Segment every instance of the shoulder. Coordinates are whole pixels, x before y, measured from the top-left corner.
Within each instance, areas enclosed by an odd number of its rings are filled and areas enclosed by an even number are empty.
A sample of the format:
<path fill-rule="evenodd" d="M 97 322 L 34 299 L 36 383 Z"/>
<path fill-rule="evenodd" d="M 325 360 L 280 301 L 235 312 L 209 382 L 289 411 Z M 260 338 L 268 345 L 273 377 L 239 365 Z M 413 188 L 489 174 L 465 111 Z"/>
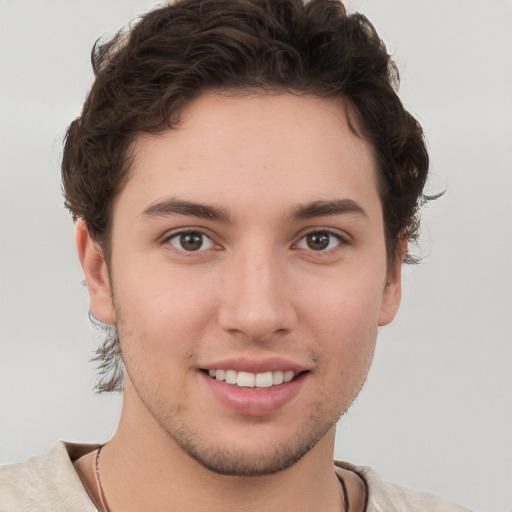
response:
<path fill-rule="evenodd" d="M 90 500 L 74 468 L 69 452 L 79 449 L 87 449 L 86 445 L 68 445 L 62 442 L 57 442 L 47 454 L 29 458 L 23 463 L 0 466 L 0 512 L 16 512 L 37 510 L 41 512 L 59 510 L 65 510 L 71 512 L 96 512 L 96 509 Z"/>
<path fill-rule="evenodd" d="M 367 488 L 367 503 L 366 512 L 471 512 L 466 508 L 448 501 L 438 496 L 429 493 L 417 491 L 400 485 L 383 480 L 375 471 L 368 467 L 361 466 L 357 466 L 344 462 L 335 462 L 337 467 L 356 473 L 359 477 L 363 479 Z"/>

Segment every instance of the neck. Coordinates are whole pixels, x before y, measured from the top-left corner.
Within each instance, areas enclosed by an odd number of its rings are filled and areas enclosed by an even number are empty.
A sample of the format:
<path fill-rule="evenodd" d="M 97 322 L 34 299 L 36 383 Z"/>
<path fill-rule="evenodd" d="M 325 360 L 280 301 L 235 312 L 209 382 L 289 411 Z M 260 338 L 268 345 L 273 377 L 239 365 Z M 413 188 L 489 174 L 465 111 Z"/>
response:
<path fill-rule="evenodd" d="M 270 512 L 274 510 L 314 510 L 339 511 L 343 509 L 343 494 L 333 467 L 334 427 L 300 460 L 287 469 L 273 474 L 260 476 L 233 476 L 218 474 L 206 468 L 183 451 L 151 417 L 142 418 L 139 410 L 133 411 L 126 399 L 118 431 L 104 449 L 101 458 L 101 477 L 111 512 L 150 510 L 156 512 L 187 510 L 215 512 L 238 512 L 246 510 Z"/>

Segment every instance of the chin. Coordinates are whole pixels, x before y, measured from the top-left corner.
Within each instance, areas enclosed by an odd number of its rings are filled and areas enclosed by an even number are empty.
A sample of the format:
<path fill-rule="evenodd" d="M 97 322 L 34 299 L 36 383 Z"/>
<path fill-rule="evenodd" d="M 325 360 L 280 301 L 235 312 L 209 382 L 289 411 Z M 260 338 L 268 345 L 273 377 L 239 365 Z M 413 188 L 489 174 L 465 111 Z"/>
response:
<path fill-rule="evenodd" d="M 188 455 L 198 462 L 200 465 L 212 472 L 223 475 L 250 477 L 255 476 L 271 475 L 287 469 L 296 463 L 316 445 L 316 440 L 309 445 L 305 444 L 297 447 L 288 447 L 274 448 L 264 453 L 251 454 L 240 449 L 236 450 L 230 449 L 222 449 L 206 451 L 201 451 L 192 449 L 187 451 Z"/>
<path fill-rule="evenodd" d="M 204 440 L 198 440 L 196 436 L 180 429 L 168 434 L 188 456 L 208 470 L 217 474 L 244 477 L 270 475 L 286 470 L 302 459 L 307 453 L 311 451 L 333 426 L 334 422 L 322 427 L 317 425 L 307 433 L 299 432 L 294 436 L 289 436 L 283 441 L 274 440 L 263 445 L 259 442 L 257 446 L 253 443 L 249 446 L 235 446 L 227 441 L 220 446 L 218 440 L 207 444 Z M 268 435 L 267 440 L 272 438 Z"/>

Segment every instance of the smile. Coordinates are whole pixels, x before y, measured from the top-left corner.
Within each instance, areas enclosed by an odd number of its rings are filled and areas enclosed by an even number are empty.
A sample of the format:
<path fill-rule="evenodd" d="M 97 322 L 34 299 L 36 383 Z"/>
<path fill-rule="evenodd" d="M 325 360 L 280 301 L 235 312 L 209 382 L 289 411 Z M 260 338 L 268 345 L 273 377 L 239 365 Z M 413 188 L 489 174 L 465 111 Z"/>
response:
<path fill-rule="evenodd" d="M 215 369 L 209 369 L 208 373 L 210 377 L 216 380 L 240 387 L 255 388 L 268 388 L 292 381 L 298 374 L 293 371 L 270 371 L 259 373 L 254 373 L 242 371 Z"/>

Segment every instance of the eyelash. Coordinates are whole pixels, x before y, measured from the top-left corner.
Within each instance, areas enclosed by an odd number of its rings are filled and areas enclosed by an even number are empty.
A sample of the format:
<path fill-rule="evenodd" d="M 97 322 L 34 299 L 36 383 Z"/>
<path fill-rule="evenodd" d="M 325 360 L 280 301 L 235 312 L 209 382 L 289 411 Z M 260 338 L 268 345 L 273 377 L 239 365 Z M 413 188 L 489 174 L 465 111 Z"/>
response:
<path fill-rule="evenodd" d="M 301 250 L 303 249 L 319 255 L 335 252 L 345 246 L 349 243 L 345 237 L 339 233 L 328 229 L 317 229 L 308 232 L 301 236 L 298 241 L 294 243 L 292 247 Z M 182 253 L 189 254 L 200 253 L 215 248 L 215 243 L 212 238 L 200 230 L 189 229 L 189 230 L 180 231 L 172 234 L 166 237 L 163 242 L 170 245 L 176 250 Z M 320 235 L 329 237 L 326 247 L 315 249 L 308 247 L 299 247 L 304 240 L 307 245 L 307 238 L 315 235 Z M 201 245 L 195 250 L 185 250 L 181 244 L 181 237 L 195 235 L 201 238 Z M 333 238 L 336 243 L 333 247 L 328 247 L 333 243 Z M 173 244 L 175 240 L 181 247 Z M 209 246 L 204 247 L 205 243 Z"/>
<path fill-rule="evenodd" d="M 341 247 L 347 245 L 348 243 L 347 239 L 339 233 L 328 229 L 318 229 L 316 230 L 310 231 L 304 234 L 295 245 L 297 248 L 302 249 L 299 245 L 302 241 L 306 241 L 309 236 L 317 235 L 328 236 L 330 239 L 328 243 L 327 247 L 319 249 L 314 249 L 310 247 L 304 247 L 305 250 L 309 250 L 316 254 L 320 254 L 331 253 L 341 249 Z M 336 243 L 334 247 L 329 247 L 334 239 Z"/>
<path fill-rule="evenodd" d="M 199 230 L 189 229 L 191 230 L 182 231 L 172 234 L 164 239 L 164 243 L 168 244 L 178 251 L 184 253 L 199 253 L 212 248 L 215 245 L 211 237 Z M 181 247 L 174 246 L 172 242 L 175 240 L 177 240 L 179 244 L 181 237 L 195 235 L 201 236 L 201 244 L 197 250 L 187 250 Z M 208 242 L 209 247 L 203 248 L 204 242 Z"/>

